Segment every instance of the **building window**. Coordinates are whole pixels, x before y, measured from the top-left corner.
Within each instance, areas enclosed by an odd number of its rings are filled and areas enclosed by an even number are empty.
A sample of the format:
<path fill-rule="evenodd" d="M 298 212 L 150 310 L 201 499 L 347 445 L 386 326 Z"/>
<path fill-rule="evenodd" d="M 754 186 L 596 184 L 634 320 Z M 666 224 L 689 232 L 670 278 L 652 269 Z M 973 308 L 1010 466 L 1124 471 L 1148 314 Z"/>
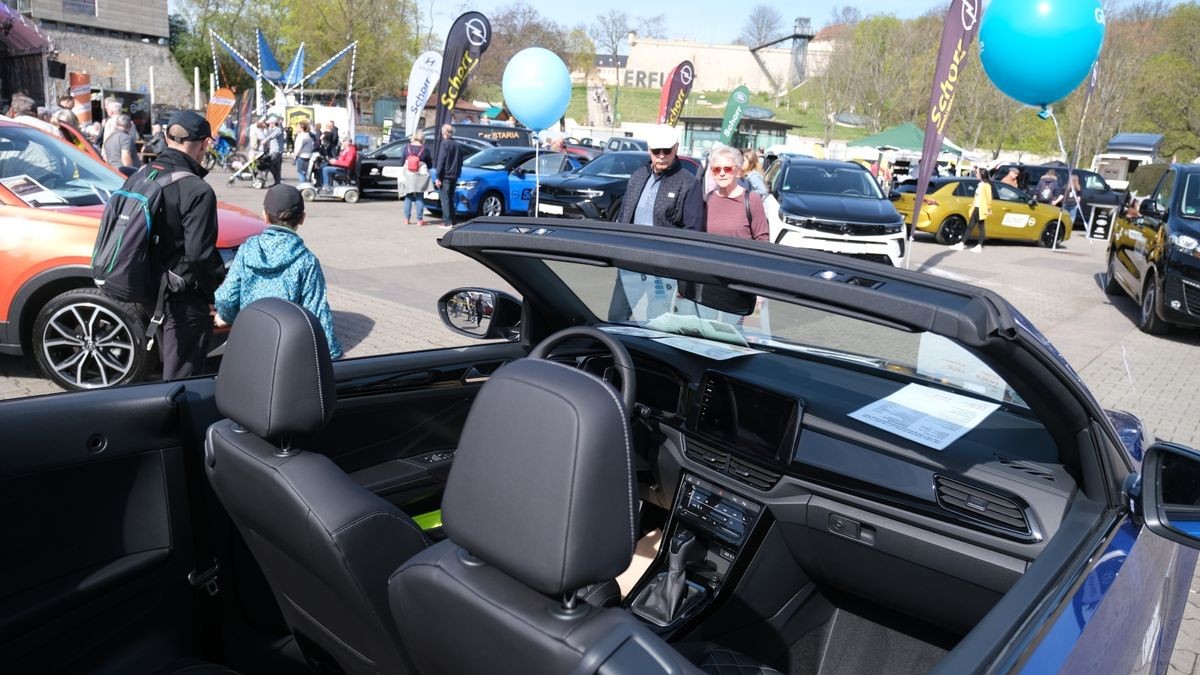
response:
<path fill-rule="evenodd" d="M 97 16 L 96 0 L 63 0 L 62 4 L 64 13 L 78 15 Z"/>

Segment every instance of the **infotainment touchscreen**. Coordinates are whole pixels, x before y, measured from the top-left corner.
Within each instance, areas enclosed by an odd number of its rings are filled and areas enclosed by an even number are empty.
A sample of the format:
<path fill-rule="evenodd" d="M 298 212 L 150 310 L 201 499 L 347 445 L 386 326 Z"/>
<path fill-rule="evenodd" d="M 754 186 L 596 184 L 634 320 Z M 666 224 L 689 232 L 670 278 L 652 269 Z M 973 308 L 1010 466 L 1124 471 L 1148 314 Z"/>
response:
<path fill-rule="evenodd" d="M 788 463 L 794 448 L 803 410 L 801 401 L 716 372 L 708 372 L 701 384 L 700 405 L 697 422 L 697 431 L 720 442 L 729 449 L 742 454 L 776 463 Z"/>

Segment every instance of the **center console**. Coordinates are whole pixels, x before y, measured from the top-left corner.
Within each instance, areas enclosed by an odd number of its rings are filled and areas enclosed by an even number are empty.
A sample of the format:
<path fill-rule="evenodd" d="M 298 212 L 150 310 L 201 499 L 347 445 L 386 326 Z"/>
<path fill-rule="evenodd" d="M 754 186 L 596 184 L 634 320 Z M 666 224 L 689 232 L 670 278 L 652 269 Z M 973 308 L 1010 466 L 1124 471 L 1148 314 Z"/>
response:
<path fill-rule="evenodd" d="M 701 612 L 722 594 L 733 575 L 737 563 L 750 542 L 763 510 L 761 505 L 697 476 L 685 473 L 682 478 L 670 519 L 664 530 L 663 543 L 650 571 L 631 595 L 630 610 L 662 631 L 673 630 Z"/>

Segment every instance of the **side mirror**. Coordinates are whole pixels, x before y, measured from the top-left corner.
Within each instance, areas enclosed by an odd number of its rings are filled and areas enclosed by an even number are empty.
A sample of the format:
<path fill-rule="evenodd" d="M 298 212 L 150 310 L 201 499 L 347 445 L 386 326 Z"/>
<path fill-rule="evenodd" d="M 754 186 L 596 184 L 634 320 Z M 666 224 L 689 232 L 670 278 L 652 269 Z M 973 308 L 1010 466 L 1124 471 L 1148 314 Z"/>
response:
<path fill-rule="evenodd" d="M 502 291 L 478 288 L 459 288 L 444 294 L 438 301 L 438 310 L 445 327 L 458 334 L 479 339 L 503 339 L 513 342 L 520 337 L 519 328 L 522 312 L 521 301 Z"/>
<path fill-rule="evenodd" d="M 1038 202 L 1036 198 L 1031 197 L 1027 199 L 1027 203 L 1030 208 L 1036 208 Z"/>
<path fill-rule="evenodd" d="M 519 167 L 513 170 L 513 175 L 521 179 L 525 178 L 526 174 L 525 170 Z"/>
<path fill-rule="evenodd" d="M 895 190 L 890 190 L 886 198 L 891 201 L 898 201 L 901 197 L 901 193 Z"/>
<path fill-rule="evenodd" d="M 1141 491 L 1142 514 L 1150 531 L 1169 540 L 1194 548 L 1200 548 L 1200 451 L 1172 443 L 1158 442 L 1145 451 L 1142 464 Z"/>
<path fill-rule="evenodd" d="M 1158 218 L 1164 215 L 1160 209 L 1158 203 L 1150 198 L 1145 198 L 1139 205 L 1138 210 L 1141 216 Z"/>

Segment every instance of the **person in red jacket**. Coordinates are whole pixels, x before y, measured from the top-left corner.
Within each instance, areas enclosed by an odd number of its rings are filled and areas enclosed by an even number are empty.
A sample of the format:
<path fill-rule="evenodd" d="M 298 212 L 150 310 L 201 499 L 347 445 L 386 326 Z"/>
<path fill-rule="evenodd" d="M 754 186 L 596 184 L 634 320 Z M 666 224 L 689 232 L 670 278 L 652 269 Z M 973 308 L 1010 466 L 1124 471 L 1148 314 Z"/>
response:
<path fill-rule="evenodd" d="M 355 165 L 357 160 L 358 150 L 354 143 L 348 141 L 343 144 L 343 149 L 337 158 L 333 160 L 326 166 L 321 169 L 322 182 L 322 186 L 326 188 L 332 188 L 332 177 L 340 171 L 350 173 Z"/>

